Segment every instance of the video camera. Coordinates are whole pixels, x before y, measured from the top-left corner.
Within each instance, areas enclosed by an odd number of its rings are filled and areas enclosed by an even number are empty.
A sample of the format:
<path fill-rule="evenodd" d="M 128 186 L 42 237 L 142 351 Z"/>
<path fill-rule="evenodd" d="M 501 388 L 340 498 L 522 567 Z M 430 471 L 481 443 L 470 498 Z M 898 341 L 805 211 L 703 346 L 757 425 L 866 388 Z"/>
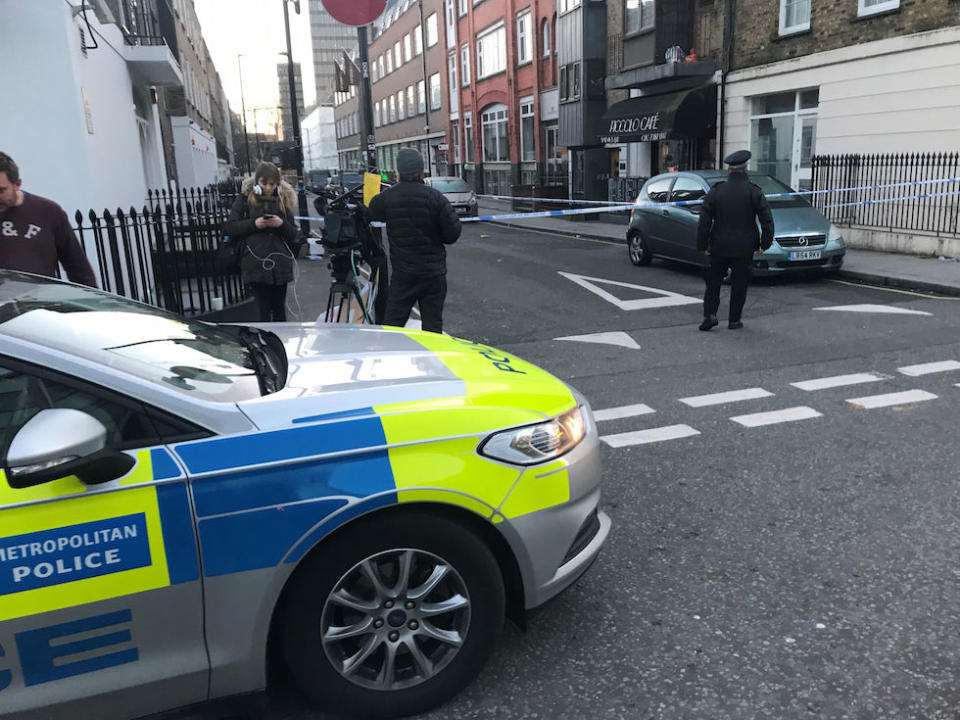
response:
<path fill-rule="evenodd" d="M 373 265 L 378 257 L 382 257 L 384 252 L 380 236 L 370 225 L 366 208 L 362 205 L 363 193 L 363 185 L 359 185 L 331 199 L 327 203 L 320 243 L 330 254 L 330 262 L 336 282 L 343 282 L 354 259 L 353 254 L 357 252 L 368 265 Z"/>

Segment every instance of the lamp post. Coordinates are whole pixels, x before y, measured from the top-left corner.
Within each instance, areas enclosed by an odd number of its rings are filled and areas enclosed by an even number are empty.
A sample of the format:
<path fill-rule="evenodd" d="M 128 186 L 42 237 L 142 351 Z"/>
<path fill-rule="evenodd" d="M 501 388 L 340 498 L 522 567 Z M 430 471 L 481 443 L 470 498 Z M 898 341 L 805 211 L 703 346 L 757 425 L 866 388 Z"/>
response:
<path fill-rule="evenodd" d="M 422 53 L 421 53 L 424 84 L 425 116 L 425 130 L 427 155 L 426 162 L 427 174 L 432 175 L 430 156 L 430 117 L 431 87 L 430 89 L 427 73 L 427 64 L 426 57 L 428 48 L 426 34 L 426 27 L 424 22 L 423 7 L 423 0 L 418 0 L 418 5 L 420 20 Z"/>
<path fill-rule="evenodd" d="M 282 0 L 283 5 L 286 40 L 289 89 L 290 93 L 291 117 L 296 151 L 299 207 L 299 215 L 303 218 L 308 217 L 308 209 L 304 183 L 303 150 L 298 112 L 296 87 L 292 55 L 288 6 L 288 0 Z M 305 236 L 309 236 L 310 230 L 309 220 L 302 219 L 300 223 L 301 229 Z M 300 12 L 300 0 L 293 0 L 296 14 Z"/>
<path fill-rule="evenodd" d="M 247 119 L 245 113 L 245 105 L 242 81 L 242 68 L 240 60 L 243 54 L 237 54 L 238 64 L 238 71 L 240 86 L 243 121 L 245 147 L 246 157 L 247 173 L 250 174 L 252 172 L 251 167 L 248 135 L 247 130 Z"/>

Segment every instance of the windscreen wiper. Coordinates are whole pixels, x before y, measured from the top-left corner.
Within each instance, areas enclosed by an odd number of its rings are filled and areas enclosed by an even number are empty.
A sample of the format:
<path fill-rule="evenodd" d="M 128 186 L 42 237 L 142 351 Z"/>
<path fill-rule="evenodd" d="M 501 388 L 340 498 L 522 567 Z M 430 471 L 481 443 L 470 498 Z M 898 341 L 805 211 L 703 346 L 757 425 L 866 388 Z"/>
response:
<path fill-rule="evenodd" d="M 281 370 L 276 364 L 269 346 L 264 337 L 257 329 L 244 329 L 239 332 L 239 340 L 248 350 L 257 375 L 262 395 L 272 394 L 281 388 L 279 384 L 283 382 L 284 376 Z"/>

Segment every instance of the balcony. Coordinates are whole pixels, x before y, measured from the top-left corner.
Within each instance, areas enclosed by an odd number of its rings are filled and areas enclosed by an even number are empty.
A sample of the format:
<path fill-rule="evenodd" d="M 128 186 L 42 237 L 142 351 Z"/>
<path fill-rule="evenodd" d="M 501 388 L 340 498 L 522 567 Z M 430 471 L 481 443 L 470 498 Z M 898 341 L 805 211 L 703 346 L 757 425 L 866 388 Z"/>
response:
<path fill-rule="evenodd" d="M 181 85 L 182 77 L 176 56 L 177 48 L 173 19 L 165 0 L 159 0 L 156 14 L 146 0 L 120 0 L 117 24 L 124 39 L 124 45 L 121 51 L 132 73 L 145 84 L 156 86 Z"/>

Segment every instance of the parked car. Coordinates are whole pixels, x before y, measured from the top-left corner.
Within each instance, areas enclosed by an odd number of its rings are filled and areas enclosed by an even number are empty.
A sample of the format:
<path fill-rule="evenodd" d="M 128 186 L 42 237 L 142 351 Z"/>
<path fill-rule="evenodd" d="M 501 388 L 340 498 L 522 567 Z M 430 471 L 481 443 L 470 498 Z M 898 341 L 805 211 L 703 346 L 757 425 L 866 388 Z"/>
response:
<path fill-rule="evenodd" d="M 383 717 L 421 713 L 452 696 L 476 675 L 491 650 L 506 614 L 518 618 L 574 583 L 597 558 L 611 520 L 600 509 L 599 437 L 587 401 L 565 384 L 534 365 L 480 343 L 419 331 L 287 323 L 227 326 L 193 321 L 131 300 L 53 279 L 0 270 L 0 716 L 42 720 L 128 718 L 265 687 L 269 664 L 287 668 L 307 697 L 347 715 Z"/>
<path fill-rule="evenodd" d="M 462 178 L 454 176 L 432 176 L 424 179 L 425 183 L 445 195 L 458 214 L 476 217 L 478 213 L 478 201 L 474 191 Z"/>
<path fill-rule="evenodd" d="M 654 257 L 662 257 L 698 265 L 706 264 L 706 255 L 697 251 L 697 230 L 701 205 L 696 201 L 701 200 L 712 186 L 726 179 L 727 174 L 717 169 L 668 173 L 654 176 L 645 183 L 636 201 L 645 205 L 632 210 L 626 238 L 629 257 L 634 265 L 648 265 Z M 754 274 L 768 275 L 811 270 L 836 271 L 843 265 L 845 246 L 840 230 L 802 196 L 768 197 L 776 194 L 794 192 L 789 187 L 772 177 L 764 174 L 750 173 L 749 178 L 767 194 L 775 225 L 775 239 L 771 248 L 754 259 Z M 673 206 L 668 203 L 693 200 L 693 205 Z"/>

